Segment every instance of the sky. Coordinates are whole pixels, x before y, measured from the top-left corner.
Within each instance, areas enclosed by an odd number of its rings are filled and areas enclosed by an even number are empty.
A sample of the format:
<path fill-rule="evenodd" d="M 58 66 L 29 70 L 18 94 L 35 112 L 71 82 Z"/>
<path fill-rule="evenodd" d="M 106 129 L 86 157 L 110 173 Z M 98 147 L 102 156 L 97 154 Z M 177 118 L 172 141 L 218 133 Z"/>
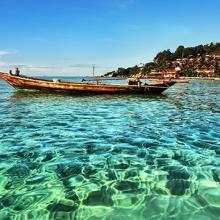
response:
<path fill-rule="evenodd" d="M 175 50 L 179 45 L 192 46 L 220 41 L 220 15 L 219 11 L 220 5 L 220 0 L 186 0 L 182 1 L 166 0 L 0 0 L 0 7 L 1 11 L 0 22 L 0 71 L 8 71 L 16 67 L 20 68 L 22 73 L 28 75 L 42 75 L 46 76 L 55 75 L 65 76 L 92 75 L 92 65 L 96 66 L 96 74 L 99 75 L 110 71 L 115 70 L 119 67 L 126 67 L 138 65 L 152 61 L 156 54 L 160 51 L 167 49 Z"/>

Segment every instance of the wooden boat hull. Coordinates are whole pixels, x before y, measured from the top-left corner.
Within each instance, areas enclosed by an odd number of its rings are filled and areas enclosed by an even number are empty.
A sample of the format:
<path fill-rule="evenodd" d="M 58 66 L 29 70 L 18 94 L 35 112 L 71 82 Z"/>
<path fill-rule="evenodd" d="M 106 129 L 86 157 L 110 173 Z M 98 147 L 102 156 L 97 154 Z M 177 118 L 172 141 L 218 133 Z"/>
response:
<path fill-rule="evenodd" d="M 98 93 L 121 94 L 160 94 L 171 86 L 175 84 L 175 82 L 164 82 L 160 84 L 145 85 L 141 86 L 135 85 L 112 85 L 98 84 L 94 84 L 74 82 L 55 82 L 50 80 L 38 79 L 23 77 L 11 75 L 3 73 L 0 73 L 0 78 L 4 79 L 7 82 L 16 89 L 35 90 L 47 92 L 70 93 L 68 94 L 79 93 Z"/>

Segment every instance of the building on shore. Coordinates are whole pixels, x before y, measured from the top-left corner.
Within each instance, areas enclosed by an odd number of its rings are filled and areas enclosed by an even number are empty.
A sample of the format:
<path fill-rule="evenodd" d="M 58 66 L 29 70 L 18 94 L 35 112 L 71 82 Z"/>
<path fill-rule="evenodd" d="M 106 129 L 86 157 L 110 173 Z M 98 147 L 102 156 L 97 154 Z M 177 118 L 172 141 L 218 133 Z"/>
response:
<path fill-rule="evenodd" d="M 178 73 L 182 70 L 181 69 L 180 67 L 167 67 L 169 68 L 165 68 L 162 72 L 163 77 L 166 78 L 177 78 L 181 75 Z"/>
<path fill-rule="evenodd" d="M 219 61 L 220 57 L 220 50 L 217 51 L 206 55 L 206 58 L 209 58 L 210 57 L 214 59 L 218 59 Z"/>
<path fill-rule="evenodd" d="M 215 66 L 211 65 L 209 68 L 204 65 L 201 67 L 196 69 L 197 74 L 200 76 L 212 77 L 215 76 L 216 69 Z"/>
<path fill-rule="evenodd" d="M 143 78 L 161 78 L 162 76 L 162 72 L 158 71 L 154 69 L 152 69 L 150 73 Z"/>

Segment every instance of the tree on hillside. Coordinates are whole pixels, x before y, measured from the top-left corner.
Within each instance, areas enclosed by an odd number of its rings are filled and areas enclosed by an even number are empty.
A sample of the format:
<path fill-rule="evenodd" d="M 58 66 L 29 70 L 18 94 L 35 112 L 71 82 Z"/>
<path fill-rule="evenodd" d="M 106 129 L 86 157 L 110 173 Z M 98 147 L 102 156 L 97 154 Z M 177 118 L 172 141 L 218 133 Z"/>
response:
<path fill-rule="evenodd" d="M 129 67 L 127 70 L 128 72 L 128 76 L 132 76 L 138 74 L 140 71 L 140 69 L 137 65 L 133 67 Z"/>
<path fill-rule="evenodd" d="M 162 52 L 158 53 L 154 59 L 154 61 L 157 65 L 162 66 L 166 66 L 167 62 L 173 61 L 172 60 L 172 58 L 173 54 L 169 51 L 171 50 L 165 50 Z"/>
<path fill-rule="evenodd" d="M 205 54 L 206 52 L 203 45 L 199 45 L 195 47 L 195 53 L 196 55 L 200 55 L 201 56 Z"/>
<path fill-rule="evenodd" d="M 216 67 L 216 75 L 219 76 L 220 76 L 220 67 L 217 63 L 215 67 Z"/>
<path fill-rule="evenodd" d="M 185 48 L 184 49 L 184 45 L 183 47 L 182 45 L 178 47 L 175 52 L 173 57 L 174 59 L 181 58 L 183 57 L 183 53 Z"/>
<path fill-rule="evenodd" d="M 183 62 L 182 74 L 185 75 L 196 75 L 196 71 L 195 73 L 196 68 L 200 67 L 204 65 L 208 66 L 213 65 L 219 63 L 219 59 L 215 60 L 212 53 L 216 52 L 220 52 L 220 43 L 211 43 L 209 44 L 204 45 L 200 45 L 193 47 L 189 47 L 185 48 L 183 45 L 178 46 L 174 53 L 172 53 L 169 49 L 158 53 L 154 58 L 154 62 L 146 63 L 145 65 L 129 67 L 130 68 L 120 68 L 119 67 L 117 71 L 110 72 L 106 74 L 106 76 L 110 75 L 115 76 L 124 76 L 128 77 L 139 73 L 145 74 L 149 73 L 154 69 L 157 71 L 163 71 L 164 69 L 165 68 L 170 66 L 174 64 L 172 61 L 174 61 L 178 58 L 200 58 L 200 60 L 196 59 L 192 60 L 187 60 Z M 217 70 L 218 74 L 220 74 L 220 68 L 218 65 Z M 206 55 L 210 55 L 208 59 L 207 59 Z"/>
<path fill-rule="evenodd" d="M 145 74 L 149 73 L 153 70 L 151 69 L 155 69 L 157 66 L 154 62 L 150 62 L 146 64 L 145 64 L 142 70 L 142 73 Z"/>
<path fill-rule="evenodd" d="M 192 49 L 194 48 L 189 47 L 187 48 L 185 48 L 183 52 L 183 57 L 185 58 L 189 58 L 190 56 L 194 56 L 195 54 L 194 50 Z"/>

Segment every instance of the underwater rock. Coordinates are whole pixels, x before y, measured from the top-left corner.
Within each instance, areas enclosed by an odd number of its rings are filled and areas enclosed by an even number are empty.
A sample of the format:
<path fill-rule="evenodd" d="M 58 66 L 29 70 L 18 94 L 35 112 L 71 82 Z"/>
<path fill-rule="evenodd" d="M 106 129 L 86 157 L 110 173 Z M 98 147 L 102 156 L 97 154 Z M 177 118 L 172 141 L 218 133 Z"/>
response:
<path fill-rule="evenodd" d="M 65 192 L 66 194 L 65 198 L 69 200 L 71 200 L 75 202 L 75 203 L 79 203 L 79 198 L 75 192 L 71 191 L 67 192 Z"/>
<path fill-rule="evenodd" d="M 150 166 L 153 166 L 154 164 L 154 160 L 147 160 L 146 164 Z"/>
<path fill-rule="evenodd" d="M 13 210 L 18 211 L 22 211 L 27 210 L 34 207 L 32 207 L 32 206 L 43 198 L 48 196 L 43 194 L 42 195 L 32 194 L 30 195 L 21 194 L 16 196 L 18 197 L 15 199 L 13 195 L 13 197 L 14 201 L 12 206 Z"/>
<path fill-rule="evenodd" d="M 99 153 L 103 152 L 101 147 L 95 143 L 87 143 L 85 146 L 85 147 L 87 154 L 92 154 L 97 153 L 101 152 Z"/>
<path fill-rule="evenodd" d="M 156 162 L 158 167 L 162 167 L 167 166 L 171 164 L 172 160 L 168 158 L 157 158 Z"/>
<path fill-rule="evenodd" d="M 100 191 L 92 191 L 88 196 L 83 202 L 83 204 L 90 206 L 113 206 L 113 204 L 112 195 L 114 194 L 114 190 L 109 188 L 103 187 L 102 187 Z"/>
<path fill-rule="evenodd" d="M 143 147 L 147 149 L 151 148 L 158 147 L 159 144 L 155 141 L 154 143 L 154 141 L 148 142 L 146 141 L 145 143 L 141 143 L 141 147 Z"/>
<path fill-rule="evenodd" d="M 1 153 L 0 156 L 0 162 L 2 160 L 3 162 L 6 158 L 7 159 L 11 157 L 11 155 L 7 153 Z"/>
<path fill-rule="evenodd" d="M 26 161 L 26 164 L 30 170 L 32 170 L 39 169 L 41 165 L 39 163 L 33 162 L 28 161 L 27 163 Z"/>
<path fill-rule="evenodd" d="M 151 156 L 153 155 L 148 155 L 146 158 L 146 164 L 149 165 L 154 165 L 155 163 L 155 157 Z"/>
<path fill-rule="evenodd" d="M 127 171 L 126 171 L 125 175 L 125 179 L 128 179 L 129 178 L 138 176 L 138 170 L 134 169 L 132 169 Z"/>
<path fill-rule="evenodd" d="M 78 154 L 78 160 L 82 162 L 83 163 L 89 163 L 90 161 L 89 155 L 85 154 Z"/>
<path fill-rule="evenodd" d="M 122 152 L 122 149 L 120 147 L 114 146 L 112 150 L 112 153 L 116 153 L 117 154 Z"/>
<path fill-rule="evenodd" d="M 86 152 L 87 154 L 91 154 L 94 153 L 94 149 L 93 151 L 94 146 L 92 145 L 87 145 L 85 146 Z"/>
<path fill-rule="evenodd" d="M 18 177 L 23 177 L 29 175 L 29 171 L 30 172 L 28 167 L 25 165 L 21 164 L 17 164 L 7 170 L 7 174 L 13 177 L 13 176 Z"/>
<path fill-rule="evenodd" d="M 4 196 L 4 197 L 0 199 L 0 203 L 5 207 L 9 207 L 12 206 L 12 205 L 14 202 L 16 198 L 16 196 L 9 195 L 11 196 Z"/>
<path fill-rule="evenodd" d="M 187 188 L 188 189 L 190 185 L 190 182 L 182 179 L 175 179 L 177 180 L 173 179 L 175 180 L 169 180 L 166 185 L 166 186 L 170 191 L 170 192 L 172 195 L 181 196 L 185 194 Z"/>
<path fill-rule="evenodd" d="M 165 153 L 164 153 L 159 156 L 157 157 L 161 159 L 166 159 L 170 158 L 170 155 Z"/>
<path fill-rule="evenodd" d="M 61 180 L 66 190 L 69 190 L 73 188 L 71 185 L 70 181 L 68 180 L 70 179 L 64 178 Z"/>
<path fill-rule="evenodd" d="M 47 207 L 47 210 L 53 212 L 71 212 L 75 211 L 78 207 L 78 205 L 68 205 L 61 203 L 51 203 L 53 204 L 49 204 Z"/>
<path fill-rule="evenodd" d="M 124 181 L 117 182 L 115 186 L 116 189 L 120 191 L 130 191 L 137 190 L 139 184 L 136 182 L 126 180 L 122 180 Z"/>
<path fill-rule="evenodd" d="M 29 149 L 27 150 L 22 150 L 16 153 L 16 156 L 22 158 L 22 159 L 27 158 L 32 158 L 36 159 L 39 155 L 37 152 L 31 151 Z"/>
<path fill-rule="evenodd" d="M 220 170 L 216 169 L 213 169 L 212 172 L 213 177 L 214 181 L 218 182 L 219 184 L 220 182 Z"/>
<path fill-rule="evenodd" d="M 123 163 L 118 163 L 120 164 L 115 164 L 114 167 L 116 169 L 128 169 L 129 168 L 129 164 Z"/>
<path fill-rule="evenodd" d="M 90 175 L 94 175 L 97 171 L 98 170 L 93 167 L 95 166 L 88 165 L 84 167 L 83 172 L 84 176 L 87 178 L 91 177 L 90 176 Z"/>
<path fill-rule="evenodd" d="M 219 156 L 220 154 L 220 148 L 218 147 L 217 147 L 214 149 L 216 154 L 217 155 Z"/>
<path fill-rule="evenodd" d="M 46 155 L 42 161 L 42 162 L 46 162 L 52 160 L 54 156 L 52 152 L 46 152 Z"/>
<path fill-rule="evenodd" d="M 5 186 L 5 189 L 8 190 L 12 188 L 13 184 L 10 180 Z"/>
<path fill-rule="evenodd" d="M 10 217 L 9 216 L 1 218 L 1 220 L 14 220 Z"/>
<path fill-rule="evenodd" d="M 167 178 L 170 180 L 178 179 L 182 179 L 186 180 L 190 178 L 190 174 L 189 173 L 186 169 L 186 168 L 178 166 L 166 166 L 161 169 L 168 172 Z"/>
<path fill-rule="evenodd" d="M 17 205 L 13 207 L 15 208 L 12 208 L 16 211 L 20 211 L 24 210 L 28 208 L 28 206 L 20 204 Z"/>
<path fill-rule="evenodd" d="M 80 174 L 82 170 L 82 164 L 78 163 L 70 163 L 68 164 L 59 164 L 58 166 L 58 170 L 57 170 L 60 176 L 64 178 L 67 177 L 69 177 Z"/>
<path fill-rule="evenodd" d="M 182 158 L 181 157 L 179 154 L 175 153 L 173 157 L 173 159 L 178 161 Z"/>
<path fill-rule="evenodd" d="M 147 154 L 146 151 L 142 150 L 140 150 L 137 154 L 138 157 L 141 158 L 145 158 Z"/>
<path fill-rule="evenodd" d="M 117 179 L 117 177 L 115 171 L 111 169 L 108 169 L 107 172 L 109 172 L 105 175 L 111 180 L 113 180 Z"/>

